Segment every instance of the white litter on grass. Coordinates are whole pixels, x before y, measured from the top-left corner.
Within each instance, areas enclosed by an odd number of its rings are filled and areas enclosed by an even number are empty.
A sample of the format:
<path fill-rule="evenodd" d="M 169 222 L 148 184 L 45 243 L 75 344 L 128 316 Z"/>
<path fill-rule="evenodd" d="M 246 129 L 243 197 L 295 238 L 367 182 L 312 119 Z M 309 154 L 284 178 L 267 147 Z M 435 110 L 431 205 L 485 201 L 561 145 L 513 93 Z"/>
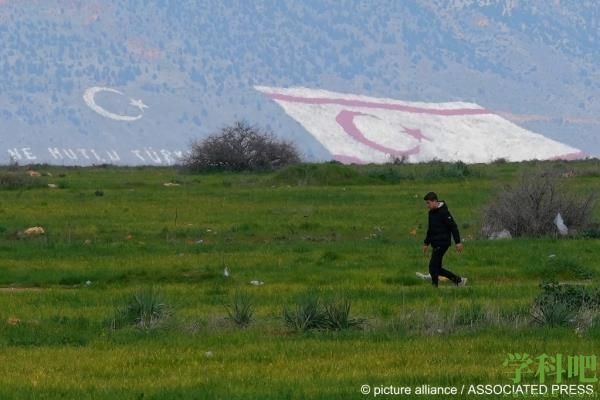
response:
<path fill-rule="evenodd" d="M 50 183 L 49 182 L 48 187 L 54 189 L 58 188 L 58 185 L 56 184 Z"/>
<path fill-rule="evenodd" d="M 511 232 L 506 229 L 503 229 L 503 230 L 496 232 L 492 233 L 489 237 L 490 240 L 513 239 L 512 238 Z"/>
<path fill-rule="evenodd" d="M 89 280 L 88 280 L 84 283 L 88 286 L 92 284 L 93 283 Z"/>
<path fill-rule="evenodd" d="M 173 187 L 180 186 L 180 184 L 171 182 L 167 182 L 163 184 L 163 186 L 168 187 Z"/>
<path fill-rule="evenodd" d="M 30 237 L 33 236 L 37 236 L 45 234 L 45 230 L 40 226 L 34 226 L 36 227 L 31 227 L 22 232 L 24 233 L 23 234 Z"/>
<path fill-rule="evenodd" d="M 205 356 L 208 358 L 212 358 L 213 356 L 213 352 L 211 351 L 207 351 L 206 353 L 205 351 Z"/>
<path fill-rule="evenodd" d="M 551 254 L 547 257 L 549 258 L 553 258 L 557 256 L 555 254 Z"/>
<path fill-rule="evenodd" d="M 568 228 L 565 224 L 563 219 L 560 213 L 558 213 L 555 218 L 554 220 L 554 224 L 555 224 L 561 236 L 565 236 L 568 235 Z"/>
<path fill-rule="evenodd" d="M 228 277 L 230 276 L 230 272 L 228 268 L 229 267 L 225 267 L 225 268 L 223 273 L 224 277 Z"/>
<path fill-rule="evenodd" d="M 253 280 L 249 282 L 251 283 L 249 284 L 256 286 L 260 286 L 264 285 L 264 282 L 263 281 Z"/>

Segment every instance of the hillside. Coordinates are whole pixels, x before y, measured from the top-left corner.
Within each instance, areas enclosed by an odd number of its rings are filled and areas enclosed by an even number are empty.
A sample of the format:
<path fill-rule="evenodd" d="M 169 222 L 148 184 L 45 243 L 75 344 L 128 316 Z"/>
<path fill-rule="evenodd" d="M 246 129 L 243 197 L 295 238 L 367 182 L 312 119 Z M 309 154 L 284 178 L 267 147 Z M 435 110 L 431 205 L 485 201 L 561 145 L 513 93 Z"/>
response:
<path fill-rule="evenodd" d="M 600 155 L 599 114 L 600 56 L 598 51 L 600 10 L 594 1 L 448 1 L 419 0 L 403 2 L 269 1 L 260 2 L 230 1 L 107 0 L 103 1 L 63 0 L 0 1 L 0 123 L 2 139 L 0 162 L 7 162 L 11 155 L 22 163 L 48 161 L 60 164 L 139 163 L 163 164 L 172 162 L 193 138 L 202 137 L 239 118 L 271 128 L 276 134 L 297 141 L 309 160 L 325 160 L 332 156 L 321 144 L 253 87 L 300 87 L 415 102 L 468 102 L 478 104 L 525 128 L 593 155 Z M 96 110 L 83 100 L 89 88 L 110 88 L 95 95 Z M 98 113 L 99 109 L 134 120 L 116 120 Z"/>
<path fill-rule="evenodd" d="M 322 144 L 326 147 L 336 161 L 349 164 L 386 163 L 399 160 L 410 163 L 436 160 L 449 161 L 461 161 L 467 163 L 490 163 L 496 160 L 520 161 L 535 160 L 573 160 L 586 158 L 587 154 L 580 150 L 519 127 L 502 117 L 476 104 L 456 102 L 444 103 L 405 102 L 392 99 L 385 99 L 300 88 L 284 89 L 280 88 L 256 87 L 262 92 L 281 106 L 287 114 L 296 120 Z"/>

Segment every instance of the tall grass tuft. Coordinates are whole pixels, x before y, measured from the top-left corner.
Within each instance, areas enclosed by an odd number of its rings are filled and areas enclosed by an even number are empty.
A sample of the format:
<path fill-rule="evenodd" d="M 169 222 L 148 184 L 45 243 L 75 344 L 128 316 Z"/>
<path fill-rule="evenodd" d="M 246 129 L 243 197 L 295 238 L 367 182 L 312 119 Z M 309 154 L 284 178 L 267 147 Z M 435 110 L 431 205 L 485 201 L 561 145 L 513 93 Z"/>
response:
<path fill-rule="evenodd" d="M 364 323 L 363 319 L 350 318 L 351 301 L 346 298 L 340 298 L 324 304 L 324 312 L 325 328 L 329 330 L 341 330 L 360 327 Z"/>
<path fill-rule="evenodd" d="M 317 293 L 311 292 L 306 294 L 297 302 L 293 308 L 284 307 L 283 314 L 284 321 L 287 326 L 293 330 L 297 331 L 322 330 L 334 331 L 360 327 L 364 323 L 363 319 L 350 318 L 351 301 L 346 298 L 339 298 L 324 302 Z"/>
<path fill-rule="evenodd" d="M 115 311 L 115 316 L 111 324 L 113 329 L 117 329 L 126 326 L 134 326 L 143 330 L 150 330 L 158 327 L 168 319 L 173 313 L 172 308 L 165 302 L 161 293 L 155 288 L 144 289 L 137 292 L 128 297 L 123 305 L 117 307 Z"/>
<path fill-rule="evenodd" d="M 538 302 L 532 311 L 532 317 L 537 324 L 551 327 L 566 326 L 575 321 L 575 316 L 577 315 L 577 311 L 575 310 L 566 303 L 562 302 L 553 303 L 549 302 Z"/>
<path fill-rule="evenodd" d="M 252 322 L 252 318 L 254 313 L 254 307 L 249 295 L 244 292 L 236 291 L 230 303 L 225 306 L 230 320 L 235 323 L 239 327 L 246 327 Z"/>
<path fill-rule="evenodd" d="M 315 293 L 308 293 L 303 296 L 295 305 L 292 310 L 285 306 L 283 312 L 284 323 L 290 328 L 296 331 L 306 331 L 312 329 L 324 329 L 326 325 L 325 316 L 322 309 L 321 298 Z"/>

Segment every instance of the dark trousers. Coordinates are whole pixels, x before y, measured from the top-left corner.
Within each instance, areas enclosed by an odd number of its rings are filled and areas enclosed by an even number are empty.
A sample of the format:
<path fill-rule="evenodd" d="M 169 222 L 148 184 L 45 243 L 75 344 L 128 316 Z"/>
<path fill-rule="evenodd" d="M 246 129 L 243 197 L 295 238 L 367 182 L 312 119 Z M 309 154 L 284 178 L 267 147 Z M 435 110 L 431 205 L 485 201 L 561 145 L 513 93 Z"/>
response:
<path fill-rule="evenodd" d="M 431 276 L 433 286 L 438 287 L 439 276 L 443 276 L 447 278 L 456 284 L 460 281 L 461 278 L 450 271 L 443 268 L 442 263 L 443 257 L 447 250 L 448 250 L 449 246 L 432 246 L 432 252 L 430 261 L 429 266 L 429 272 Z"/>

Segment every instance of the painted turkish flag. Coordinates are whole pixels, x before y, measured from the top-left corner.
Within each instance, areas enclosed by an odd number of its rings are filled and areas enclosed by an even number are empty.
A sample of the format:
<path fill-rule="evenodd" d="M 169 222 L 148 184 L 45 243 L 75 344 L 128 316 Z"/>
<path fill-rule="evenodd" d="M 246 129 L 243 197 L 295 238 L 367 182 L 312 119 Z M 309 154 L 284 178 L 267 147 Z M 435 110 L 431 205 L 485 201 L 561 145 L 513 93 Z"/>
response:
<path fill-rule="evenodd" d="M 519 161 L 535 159 L 577 159 L 587 157 L 584 153 L 577 149 L 522 128 L 492 112 L 475 104 L 459 102 L 441 103 L 419 103 L 377 98 L 301 88 L 285 88 L 255 87 L 278 103 L 286 113 L 296 120 L 328 150 L 336 160 L 346 163 L 381 163 L 404 157 L 411 163 L 436 159 L 445 161 L 488 162 L 501 158 L 511 161 Z"/>

